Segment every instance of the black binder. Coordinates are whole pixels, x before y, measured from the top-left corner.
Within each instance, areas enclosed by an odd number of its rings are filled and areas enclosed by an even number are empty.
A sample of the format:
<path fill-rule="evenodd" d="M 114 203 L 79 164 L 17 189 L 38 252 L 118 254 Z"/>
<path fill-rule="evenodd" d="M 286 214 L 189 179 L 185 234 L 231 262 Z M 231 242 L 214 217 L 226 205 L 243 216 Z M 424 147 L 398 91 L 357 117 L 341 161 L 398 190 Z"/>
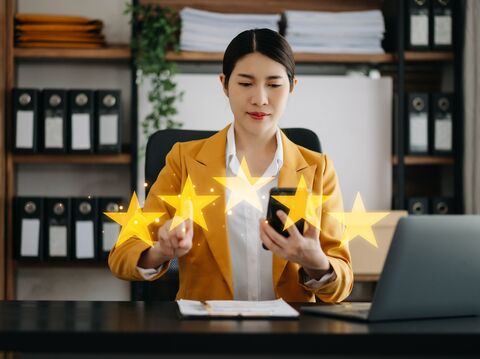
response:
<path fill-rule="evenodd" d="M 407 208 L 409 213 L 413 215 L 417 215 L 428 214 L 429 212 L 429 202 L 428 197 L 411 197 L 407 198 Z"/>
<path fill-rule="evenodd" d="M 96 124 L 95 139 L 96 151 L 99 153 L 117 153 L 121 152 L 121 90 L 98 90 L 95 92 Z"/>
<path fill-rule="evenodd" d="M 430 0 L 407 0 L 406 23 L 406 48 L 410 50 L 429 50 L 429 27 L 430 9 L 429 11 Z"/>
<path fill-rule="evenodd" d="M 90 197 L 85 198 L 73 198 L 73 228 L 72 232 L 73 254 L 73 258 L 76 260 L 92 260 L 96 259 L 97 235 L 97 224 L 98 212 L 97 199 Z"/>
<path fill-rule="evenodd" d="M 429 97 L 427 93 L 409 93 L 407 97 L 407 106 L 408 110 L 406 114 L 407 118 L 405 131 L 406 147 L 406 153 L 412 155 L 419 154 L 423 155 L 429 153 Z"/>
<path fill-rule="evenodd" d="M 44 205 L 43 198 L 37 197 L 16 197 L 14 200 L 14 206 L 15 210 L 14 215 L 14 256 L 18 259 L 28 259 L 39 260 L 43 259 L 43 247 Z"/>
<path fill-rule="evenodd" d="M 38 96 L 39 91 L 37 89 L 15 88 L 12 93 L 13 109 L 13 152 L 20 153 L 34 153 L 38 151 L 38 108 Z"/>
<path fill-rule="evenodd" d="M 452 214 L 455 212 L 454 203 L 454 199 L 450 197 L 432 197 L 431 200 L 431 213 L 436 214 Z"/>
<path fill-rule="evenodd" d="M 453 0 L 432 0 L 431 30 L 431 42 L 433 50 L 443 50 L 447 51 L 452 49 L 453 27 L 453 5 L 452 7 Z"/>
<path fill-rule="evenodd" d="M 117 240 L 120 232 L 121 226 L 117 223 L 105 215 L 104 212 L 119 212 L 126 211 L 125 207 L 125 203 L 123 199 L 118 197 L 103 197 L 99 199 L 99 214 L 98 218 L 100 218 L 99 232 L 99 240 L 98 249 L 99 257 L 104 260 L 108 257 L 110 251 L 113 247 Z"/>
<path fill-rule="evenodd" d="M 42 105 L 41 132 L 42 139 L 41 144 L 42 151 L 46 153 L 65 153 L 67 148 L 67 94 L 66 90 L 58 89 L 44 89 L 42 92 Z"/>
<path fill-rule="evenodd" d="M 441 155 L 449 155 L 453 154 L 453 98 L 452 94 L 440 93 L 433 93 L 431 104 L 432 109 L 431 126 L 431 150 L 432 154 Z"/>
<path fill-rule="evenodd" d="M 93 153 L 94 147 L 93 139 L 94 129 L 94 106 L 93 91 L 89 90 L 70 90 L 68 93 L 69 116 L 68 129 L 69 127 L 68 146 L 69 152 L 76 153 Z"/>
<path fill-rule="evenodd" d="M 45 252 L 47 260 L 64 260 L 70 258 L 71 250 L 71 224 L 70 220 L 71 206 L 71 202 L 69 198 L 46 198 L 45 201 L 47 220 L 47 227 L 45 233 Z"/>

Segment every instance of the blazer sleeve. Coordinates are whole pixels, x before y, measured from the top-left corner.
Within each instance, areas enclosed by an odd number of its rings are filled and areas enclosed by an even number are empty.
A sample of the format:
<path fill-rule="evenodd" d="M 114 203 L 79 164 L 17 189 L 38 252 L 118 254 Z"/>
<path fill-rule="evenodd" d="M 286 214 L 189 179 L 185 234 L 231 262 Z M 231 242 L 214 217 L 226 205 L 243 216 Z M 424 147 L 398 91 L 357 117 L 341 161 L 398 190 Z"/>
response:
<path fill-rule="evenodd" d="M 328 215 L 329 212 L 343 212 L 343 201 L 341 191 L 335 169 L 331 160 L 324 154 L 324 164 L 321 185 L 321 193 L 325 196 L 329 196 L 328 200 L 323 203 L 321 218 L 320 243 L 323 250 L 328 257 L 331 265 L 336 274 L 336 278 L 317 289 L 313 290 L 310 287 L 303 285 L 305 289 L 313 291 L 318 298 L 324 302 L 340 302 L 349 296 L 353 287 L 353 273 L 348 243 L 341 245 L 341 241 L 344 229 L 342 224 L 336 220 L 333 216 Z"/>
<path fill-rule="evenodd" d="M 181 173 L 181 147 L 180 143 L 176 143 L 166 157 L 165 162 L 165 166 L 159 174 L 156 181 L 152 186 L 146 199 L 143 208 L 143 212 L 164 212 L 158 223 L 151 224 L 148 228 L 148 232 L 152 241 L 157 241 L 157 233 L 159 228 L 169 219 L 173 217 L 173 213 L 169 206 L 158 198 L 159 195 L 177 195 L 180 191 L 182 178 Z M 140 240 L 140 233 L 131 237 L 120 246 L 112 248 L 109 254 L 108 260 L 108 264 L 111 271 L 115 276 L 121 279 L 135 281 L 141 281 L 146 280 L 137 269 L 138 262 L 142 253 L 150 248 L 148 244 Z M 168 271 L 170 262 L 166 262 L 162 267 L 161 271 L 147 280 L 151 281 L 156 280 Z"/>

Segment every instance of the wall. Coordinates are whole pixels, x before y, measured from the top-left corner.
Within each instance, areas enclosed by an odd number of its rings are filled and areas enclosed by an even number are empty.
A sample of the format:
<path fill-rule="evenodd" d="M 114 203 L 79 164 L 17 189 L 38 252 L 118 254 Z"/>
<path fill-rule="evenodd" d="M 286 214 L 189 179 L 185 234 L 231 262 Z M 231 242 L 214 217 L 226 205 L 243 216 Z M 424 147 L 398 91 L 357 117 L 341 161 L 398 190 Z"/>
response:
<path fill-rule="evenodd" d="M 317 75 L 298 75 L 299 82 L 289 101 L 286 112 L 280 122 L 280 127 L 306 127 L 316 132 L 322 143 L 323 151 L 331 157 L 337 170 L 344 198 L 345 209 L 351 209 L 356 193 L 361 192 L 367 210 L 381 210 L 390 209 L 392 186 L 391 146 L 392 100 L 392 82 L 390 78 L 373 79 L 359 76 Z M 179 103 L 177 119 L 183 122 L 185 129 L 201 129 L 220 130 L 233 120 L 228 101 L 223 92 L 217 74 L 195 74 L 183 72 L 177 76 L 179 89 L 185 91 L 183 102 Z M 139 122 L 148 114 L 151 107 L 147 100 L 149 85 L 146 80 L 139 88 Z M 143 173 L 143 164 L 139 162 L 139 173 Z M 138 183 L 144 183 L 141 178 Z"/>
<path fill-rule="evenodd" d="M 130 195 L 130 182 L 129 167 L 125 165 L 96 166 L 92 165 L 35 165 L 19 165 L 15 183 L 18 195 L 73 196 Z M 17 299 L 47 299 L 130 300 L 130 283 L 115 279 L 107 268 L 72 267 L 68 268 L 56 266 L 51 268 L 23 267 L 18 269 L 16 279 Z M 17 79 L 17 86 L 45 88 L 120 88 L 122 93 L 124 119 L 123 128 L 123 144 L 129 143 L 130 85 L 130 70 L 128 64 L 64 61 L 23 61 L 18 64 Z M 17 0 L 17 12 L 84 16 L 104 20 L 104 32 L 108 43 L 128 43 L 130 39 L 130 28 L 128 16 L 122 15 L 127 1 L 113 0 L 96 1 L 92 0 Z"/>

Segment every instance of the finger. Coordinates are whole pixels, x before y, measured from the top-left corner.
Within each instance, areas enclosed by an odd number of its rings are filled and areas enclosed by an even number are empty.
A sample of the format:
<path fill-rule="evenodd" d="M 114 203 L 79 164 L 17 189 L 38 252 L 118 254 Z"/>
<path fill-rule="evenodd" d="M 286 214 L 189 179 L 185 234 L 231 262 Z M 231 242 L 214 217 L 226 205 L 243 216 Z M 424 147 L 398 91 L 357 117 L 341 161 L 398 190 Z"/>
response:
<path fill-rule="evenodd" d="M 272 240 L 267 234 L 265 231 L 264 226 L 266 224 L 264 220 L 261 220 L 260 227 L 260 238 L 265 246 L 269 249 L 272 253 L 277 254 L 281 253 L 281 248 L 274 242 Z"/>
<path fill-rule="evenodd" d="M 287 229 L 287 233 L 288 232 L 290 236 L 294 236 L 298 238 L 301 234 L 295 224 L 291 224 Z M 287 221 L 288 216 L 287 215 L 284 211 L 280 210 L 279 209 L 276 213 L 279 218 L 284 226 L 285 228 L 285 224 Z"/>
<path fill-rule="evenodd" d="M 159 229 L 158 234 L 159 239 L 162 241 L 168 240 L 169 236 L 169 231 L 168 229 L 170 225 L 171 220 L 169 220 Z"/>
<path fill-rule="evenodd" d="M 186 229 L 185 221 L 182 221 L 175 229 L 175 236 L 178 238 L 176 239 L 181 239 L 185 237 Z"/>
<path fill-rule="evenodd" d="M 189 236 L 187 236 L 182 239 L 178 241 L 178 247 L 181 249 L 187 249 L 192 247 L 192 238 Z"/>
<path fill-rule="evenodd" d="M 187 216 L 188 214 L 187 224 L 192 224 L 192 223 L 194 216 L 194 210 L 193 203 L 191 199 L 189 199 L 185 201 L 185 205 L 187 209 Z"/>
<path fill-rule="evenodd" d="M 315 226 L 311 225 L 309 222 L 305 222 L 305 224 L 306 228 L 304 232 L 304 236 L 310 238 L 317 238 L 318 240 L 320 233 L 320 229 Z"/>
<path fill-rule="evenodd" d="M 287 239 L 277 232 L 267 221 L 263 221 L 263 223 L 261 223 L 261 227 L 270 240 L 278 247 L 282 250 L 288 243 L 287 244 Z"/>
<path fill-rule="evenodd" d="M 173 249 L 174 247 L 174 249 L 178 248 L 178 245 L 179 239 L 176 234 L 177 233 L 174 233 L 168 237 L 170 238 L 168 239 Z"/>

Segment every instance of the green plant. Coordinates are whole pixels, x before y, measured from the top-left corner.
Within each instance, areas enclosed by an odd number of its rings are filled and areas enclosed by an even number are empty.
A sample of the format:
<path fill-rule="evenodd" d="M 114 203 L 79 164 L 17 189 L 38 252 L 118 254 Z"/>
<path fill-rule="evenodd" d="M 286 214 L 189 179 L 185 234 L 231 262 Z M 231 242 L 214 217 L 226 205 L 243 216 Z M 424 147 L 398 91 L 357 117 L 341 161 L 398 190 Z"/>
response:
<path fill-rule="evenodd" d="M 146 139 L 155 130 L 167 128 L 177 128 L 182 126 L 181 122 L 175 121 L 171 118 L 178 112 L 175 106 L 177 100 L 182 100 L 183 92 L 178 92 L 173 76 L 177 73 L 176 64 L 166 59 L 167 51 L 179 51 L 178 37 L 180 29 L 180 19 L 177 13 L 170 8 L 150 5 L 133 5 L 128 3 L 124 14 L 130 14 L 135 27 L 135 35 L 132 39 L 131 46 L 135 54 L 134 61 L 139 73 L 139 81 L 146 79 L 151 82 L 152 87 L 148 94 L 148 100 L 152 105 L 152 112 L 142 120 L 143 133 Z"/>

